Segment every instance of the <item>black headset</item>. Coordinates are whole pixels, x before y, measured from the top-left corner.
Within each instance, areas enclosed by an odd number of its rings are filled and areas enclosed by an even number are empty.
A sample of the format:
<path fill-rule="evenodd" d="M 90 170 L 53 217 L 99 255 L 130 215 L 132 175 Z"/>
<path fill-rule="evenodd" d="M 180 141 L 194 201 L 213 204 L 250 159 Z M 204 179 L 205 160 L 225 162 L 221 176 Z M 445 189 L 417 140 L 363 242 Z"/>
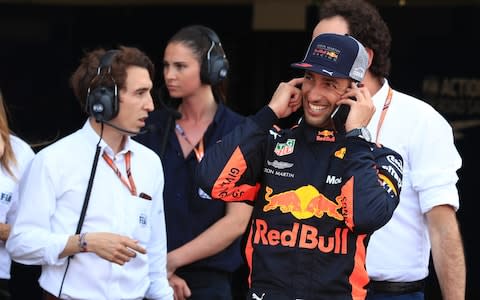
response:
<path fill-rule="evenodd" d="M 221 82 L 227 77 L 229 68 L 229 63 L 227 59 L 219 38 L 215 32 L 209 28 L 204 26 L 199 26 L 200 31 L 206 36 L 207 36 L 211 43 L 211 45 L 202 61 L 200 76 L 202 82 L 213 86 Z"/>
<path fill-rule="evenodd" d="M 120 50 L 109 50 L 101 57 L 96 76 L 93 78 L 87 91 L 86 108 L 88 114 L 94 117 L 97 122 L 102 122 L 112 120 L 118 113 L 119 108 L 118 97 L 118 90 L 117 85 L 111 73 L 111 65 L 115 56 Z M 109 81 L 114 85 L 110 86 L 105 85 L 106 81 Z M 92 86 L 98 82 L 99 84 L 92 88 Z M 104 69 L 108 69 L 105 72 Z"/>

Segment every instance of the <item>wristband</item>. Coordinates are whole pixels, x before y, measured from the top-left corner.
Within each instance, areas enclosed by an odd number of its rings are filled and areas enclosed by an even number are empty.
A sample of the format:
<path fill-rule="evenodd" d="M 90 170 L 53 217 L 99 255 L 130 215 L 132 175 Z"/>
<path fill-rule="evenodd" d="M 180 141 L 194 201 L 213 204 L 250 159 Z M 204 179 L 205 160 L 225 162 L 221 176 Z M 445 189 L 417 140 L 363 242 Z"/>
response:
<path fill-rule="evenodd" d="M 367 128 L 365 127 L 359 127 L 361 128 L 356 128 L 346 132 L 345 137 L 349 138 L 350 137 L 357 137 L 362 139 L 368 142 L 371 142 L 371 135 Z"/>
<path fill-rule="evenodd" d="M 86 236 L 87 232 L 86 232 L 79 234 L 79 247 L 81 252 L 87 252 L 87 245 Z"/>

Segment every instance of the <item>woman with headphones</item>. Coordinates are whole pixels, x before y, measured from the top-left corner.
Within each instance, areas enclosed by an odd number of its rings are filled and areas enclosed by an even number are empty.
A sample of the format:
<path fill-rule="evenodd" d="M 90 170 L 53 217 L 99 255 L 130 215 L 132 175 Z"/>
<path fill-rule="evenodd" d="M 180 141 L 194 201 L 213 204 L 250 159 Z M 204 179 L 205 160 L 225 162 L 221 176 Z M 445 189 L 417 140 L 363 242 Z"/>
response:
<path fill-rule="evenodd" d="M 241 237 L 248 225 L 252 207 L 244 203 L 224 203 L 211 200 L 194 182 L 194 171 L 206 151 L 239 123 L 243 121 L 244 117 L 234 112 L 225 105 L 224 88 L 229 65 L 217 34 L 206 26 L 194 25 L 183 28 L 171 37 L 167 44 L 163 59 L 163 69 L 164 83 L 169 95 L 169 101 L 176 109 L 165 107 L 150 114 L 149 122 L 159 129 L 137 137 L 138 140 L 158 153 L 161 157 L 165 176 L 165 185 L 164 194 L 168 252 L 168 269 L 170 285 L 174 288 L 176 299 L 232 299 L 232 274 L 242 265 Z"/>

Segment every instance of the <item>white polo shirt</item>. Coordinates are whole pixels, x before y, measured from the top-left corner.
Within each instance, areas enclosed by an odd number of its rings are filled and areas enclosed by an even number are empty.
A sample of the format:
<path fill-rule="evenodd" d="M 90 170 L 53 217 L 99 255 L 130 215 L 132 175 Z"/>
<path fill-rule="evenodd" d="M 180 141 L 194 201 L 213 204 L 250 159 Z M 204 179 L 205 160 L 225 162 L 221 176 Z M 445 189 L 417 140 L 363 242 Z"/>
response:
<path fill-rule="evenodd" d="M 103 140 L 99 143 L 101 150 L 87 211 L 81 232 L 110 232 L 128 236 L 139 241 L 147 250 L 147 255 L 140 254 L 122 266 L 110 262 L 90 252 L 76 254 L 70 261 L 60 297 L 64 299 L 116 299 L 173 299 L 173 292 L 168 283 L 166 271 L 166 240 L 162 193 L 164 184 L 163 169 L 159 158 L 154 152 L 133 140 L 128 138 L 124 149 L 112 159 L 126 179 L 125 158 L 126 151 L 131 151 L 131 171 L 138 193 L 144 193 L 153 197 L 150 201 L 130 194 L 129 190 L 121 181 L 101 156 L 104 150 L 112 158 L 113 152 Z M 20 207 L 7 247 L 13 259 L 24 264 L 42 264 L 42 272 L 39 282 L 42 288 L 54 295 L 58 296 L 67 264 L 67 258 L 59 259 L 59 255 L 65 247 L 69 236 L 75 233 L 84 200 L 99 137 L 87 121 L 81 129 L 45 148 L 37 154 L 20 184 Z"/>
<path fill-rule="evenodd" d="M 379 142 L 401 154 L 403 158 L 403 181 L 399 204 L 395 211 L 391 220 L 372 235 L 368 246 L 366 264 L 370 278 L 377 281 L 385 281 L 406 282 L 419 280 L 427 277 L 430 251 L 430 243 L 426 221 L 425 213 L 435 206 L 447 204 L 459 209 L 459 197 L 456 185 L 458 180 L 457 171 L 461 166 L 462 161 L 455 146 L 452 129 L 448 122 L 435 110 L 428 103 L 394 90 L 392 100 L 385 117 L 380 133 Z M 377 133 L 377 125 L 390 87 L 386 79 L 384 85 L 373 97 L 376 111 L 368 127 L 374 139 Z"/>

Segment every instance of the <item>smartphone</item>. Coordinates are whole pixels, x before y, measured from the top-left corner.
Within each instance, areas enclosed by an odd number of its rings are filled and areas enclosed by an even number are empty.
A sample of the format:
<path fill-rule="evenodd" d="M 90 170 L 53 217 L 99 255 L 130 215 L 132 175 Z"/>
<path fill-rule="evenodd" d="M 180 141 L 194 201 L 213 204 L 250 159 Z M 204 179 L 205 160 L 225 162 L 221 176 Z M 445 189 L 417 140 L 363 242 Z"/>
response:
<path fill-rule="evenodd" d="M 350 110 L 350 106 L 349 105 L 341 104 L 335 109 L 331 116 L 335 126 L 335 129 L 339 132 L 345 133 L 345 123 L 348 116 Z M 351 97 L 349 98 L 355 101 L 356 101 L 356 97 Z"/>

